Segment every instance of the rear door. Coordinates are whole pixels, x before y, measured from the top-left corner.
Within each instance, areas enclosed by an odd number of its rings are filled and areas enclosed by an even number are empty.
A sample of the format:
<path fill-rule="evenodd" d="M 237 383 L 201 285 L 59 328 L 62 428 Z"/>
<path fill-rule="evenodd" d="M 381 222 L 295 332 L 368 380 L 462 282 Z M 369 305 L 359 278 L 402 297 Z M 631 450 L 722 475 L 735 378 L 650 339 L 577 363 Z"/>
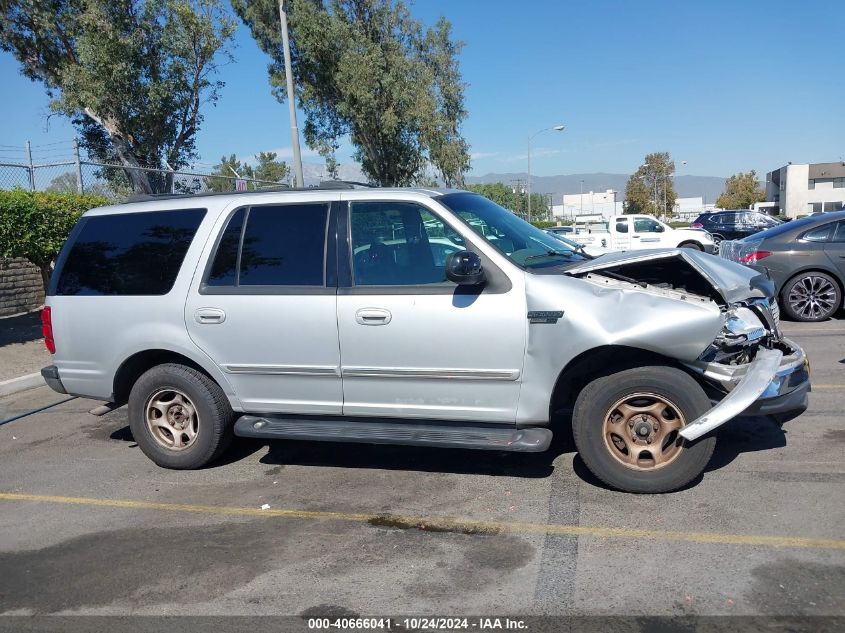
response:
<path fill-rule="evenodd" d="M 826 254 L 838 272 L 841 280 L 845 280 L 845 221 L 838 221 L 836 225 L 829 242 L 825 243 L 824 248 Z"/>
<path fill-rule="evenodd" d="M 613 243 L 614 248 L 620 250 L 629 250 L 631 247 L 631 223 L 627 217 L 619 216 L 613 222 L 611 227 Z"/>
<path fill-rule="evenodd" d="M 341 413 L 342 395 L 336 313 L 336 275 L 335 240 L 327 240 L 332 217 L 332 202 L 307 194 L 285 194 L 283 203 L 234 205 L 218 220 L 216 240 L 210 240 L 195 278 L 185 306 L 185 321 L 192 340 L 216 363 L 227 376 L 246 412 Z"/>

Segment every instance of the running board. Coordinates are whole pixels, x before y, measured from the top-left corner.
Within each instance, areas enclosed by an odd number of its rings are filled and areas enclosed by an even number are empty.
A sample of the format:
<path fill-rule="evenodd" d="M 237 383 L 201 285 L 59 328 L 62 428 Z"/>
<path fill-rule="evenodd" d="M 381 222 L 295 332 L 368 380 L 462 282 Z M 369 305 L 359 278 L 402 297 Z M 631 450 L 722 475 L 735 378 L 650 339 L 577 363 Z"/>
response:
<path fill-rule="evenodd" d="M 235 436 L 271 439 L 286 439 L 407 445 L 522 452 L 541 452 L 547 450 L 552 438 L 552 432 L 546 428 L 487 427 L 439 423 L 424 424 L 399 422 L 366 421 L 350 419 L 300 419 L 284 417 L 243 415 L 237 421 L 234 427 Z"/>

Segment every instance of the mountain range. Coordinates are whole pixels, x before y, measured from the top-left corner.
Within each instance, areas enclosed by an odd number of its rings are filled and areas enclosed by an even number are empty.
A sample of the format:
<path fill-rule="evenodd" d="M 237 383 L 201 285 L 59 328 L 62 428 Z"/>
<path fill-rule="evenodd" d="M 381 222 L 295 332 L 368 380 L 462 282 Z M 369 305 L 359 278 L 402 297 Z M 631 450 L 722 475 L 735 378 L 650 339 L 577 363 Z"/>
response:
<path fill-rule="evenodd" d="M 619 192 L 616 200 L 623 200 L 629 174 L 599 173 L 587 173 L 551 176 L 532 176 L 532 192 L 552 195 L 556 204 L 560 204 L 562 194 L 578 194 L 581 190 L 583 180 L 583 192 L 603 192 L 609 189 Z M 674 177 L 674 186 L 678 197 L 702 197 L 705 204 L 714 203 L 716 199 L 724 190 L 726 179 L 720 177 L 684 175 Z M 466 176 L 466 184 L 497 183 L 513 184 L 518 180 L 526 183 L 527 175 L 524 171 L 519 173 L 489 173 L 482 176 Z"/>
<path fill-rule="evenodd" d="M 553 194 L 555 203 L 559 205 L 562 194 L 578 194 L 581 190 L 583 180 L 583 192 L 602 192 L 608 189 L 612 189 L 618 192 L 617 200 L 623 200 L 629 174 L 607 173 L 587 173 L 549 176 L 532 176 L 532 190 L 537 193 Z M 705 203 L 714 203 L 716 199 L 724 190 L 725 178 L 706 176 L 683 175 L 674 177 L 675 189 L 678 197 L 703 197 Z M 514 173 L 490 173 L 480 176 L 466 176 L 466 184 L 497 183 L 514 184 L 518 180 L 526 183 L 527 175 L 524 171 Z M 307 186 L 314 186 L 327 179 L 324 164 L 303 162 L 303 172 Z M 338 180 L 366 182 L 367 178 L 362 172 L 358 163 L 343 163 L 338 165 Z"/>

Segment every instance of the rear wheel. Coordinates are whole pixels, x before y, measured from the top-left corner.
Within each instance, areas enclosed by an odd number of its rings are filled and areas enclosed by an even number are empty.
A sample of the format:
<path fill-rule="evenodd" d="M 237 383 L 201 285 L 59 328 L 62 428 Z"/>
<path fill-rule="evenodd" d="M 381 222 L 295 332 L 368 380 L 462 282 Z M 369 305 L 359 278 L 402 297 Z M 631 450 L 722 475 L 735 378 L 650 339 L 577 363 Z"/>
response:
<path fill-rule="evenodd" d="M 177 364 L 163 364 L 148 370 L 134 384 L 129 396 L 128 407 L 129 424 L 134 438 L 144 453 L 159 466 L 176 469 L 192 469 L 201 468 L 221 455 L 232 440 L 232 427 L 235 416 L 222 389 L 206 375 L 190 367 Z"/>
<path fill-rule="evenodd" d="M 788 317 L 796 321 L 813 322 L 827 320 L 839 309 L 842 303 L 842 295 L 838 284 L 834 278 L 822 272 L 812 271 L 797 275 L 788 281 L 784 286 L 781 292 L 781 303 Z"/>
<path fill-rule="evenodd" d="M 581 458 L 592 473 L 607 484 L 622 491 L 642 493 L 670 492 L 686 485 L 704 470 L 715 447 L 716 436 L 708 436 L 690 443 L 679 435 L 680 430 L 712 407 L 709 399 L 699 384 L 683 371 L 671 367 L 653 366 L 625 370 L 594 380 L 583 389 L 577 398 L 573 414 L 573 435 Z"/>

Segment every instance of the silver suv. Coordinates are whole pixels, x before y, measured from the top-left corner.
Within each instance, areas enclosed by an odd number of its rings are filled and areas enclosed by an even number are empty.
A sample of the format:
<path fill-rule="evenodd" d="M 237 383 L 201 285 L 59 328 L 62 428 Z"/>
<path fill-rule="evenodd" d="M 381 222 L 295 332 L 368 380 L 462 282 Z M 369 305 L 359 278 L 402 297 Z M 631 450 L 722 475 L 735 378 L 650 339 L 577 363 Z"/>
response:
<path fill-rule="evenodd" d="M 153 198 L 87 211 L 58 257 L 43 316 L 45 338 L 56 363 L 41 372 L 53 390 L 105 401 L 98 414 L 127 403 L 131 432 L 145 454 L 162 467 L 200 468 L 219 457 L 234 436 L 398 444 L 518 451 L 546 451 L 554 432 L 570 424 L 582 459 L 596 476 L 616 489 L 658 493 L 682 487 L 702 473 L 715 447 L 714 429 L 737 415 L 792 413 L 806 409 L 809 382 L 804 352 L 780 334 L 770 280 L 748 268 L 685 248 L 613 253 L 593 258 L 536 228 L 483 197 L 464 191 L 330 187 L 314 189 Z"/>

